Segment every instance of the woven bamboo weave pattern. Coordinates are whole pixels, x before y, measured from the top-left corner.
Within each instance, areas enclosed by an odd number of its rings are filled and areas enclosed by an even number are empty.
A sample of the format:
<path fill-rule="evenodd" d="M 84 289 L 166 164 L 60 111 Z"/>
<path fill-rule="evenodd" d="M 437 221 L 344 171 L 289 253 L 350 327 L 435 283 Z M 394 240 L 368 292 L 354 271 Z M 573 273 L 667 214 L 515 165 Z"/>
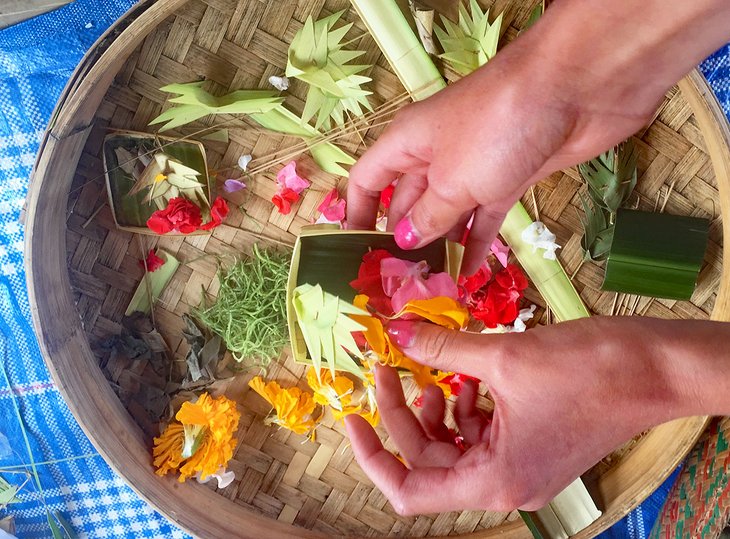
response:
<path fill-rule="evenodd" d="M 344 192 L 345 180 L 319 171 L 307 155 L 298 158 L 300 171 L 314 183 L 289 215 L 279 215 L 270 200 L 276 189 L 275 174 L 280 164 L 248 181 L 248 190 L 226 196 L 232 203 L 228 219 L 209 236 L 140 238 L 115 229 L 104 186 L 101 153 L 102 140 L 109 128 L 146 131 L 148 122 L 168 107 L 168 96 L 158 88 L 170 83 L 207 80 L 206 88 L 218 96 L 241 88 L 268 88 L 268 77 L 284 73 L 288 44 L 309 14 L 316 18 L 344 9 L 344 21 L 356 23 L 350 34 L 354 48 L 366 51 L 361 63 L 374 64 L 369 73 L 375 108 L 404 98 L 404 90 L 346 0 L 280 0 L 276 1 L 193 0 L 157 27 L 134 53 L 114 82 L 97 113 L 94 128 L 79 163 L 67 208 L 67 255 L 76 306 L 92 346 L 121 331 L 124 312 L 143 273 L 137 262 L 153 245 L 166 249 L 183 262 L 155 308 L 155 322 L 179 362 L 183 362 L 188 348 L 182 337 L 183 315 L 200 302 L 202 291 L 216 295 L 218 264 L 250 252 L 253 243 L 276 246 L 291 244 L 302 227 L 315 221 L 317 205 L 334 185 Z M 414 536 L 464 534 L 517 518 L 516 514 L 469 512 L 412 517 L 399 517 L 356 464 L 342 426 L 328 417 L 317 430 L 316 442 L 262 424 L 270 408 L 246 387 L 252 373 L 240 376 L 226 388 L 226 394 L 241 404 L 240 446 L 229 468 L 236 472 L 236 482 L 210 496 L 225 496 L 245 508 L 275 519 L 329 534 Z M 661 106 L 653 123 L 638 135 L 640 176 L 635 200 L 641 209 L 664 208 L 666 212 L 712 218 L 711 241 L 693 302 L 654 300 L 600 292 L 602 268 L 589 262 L 581 265 L 579 180 L 575 169 L 551 175 L 525 196 L 523 203 L 555 232 L 562 247 L 558 254 L 588 307 L 596 314 L 637 314 L 667 318 L 707 318 L 713 306 L 721 273 L 722 238 L 717 188 L 700 129 L 680 93 L 672 89 Z M 205 142 L 209 167 L 223 178 L 242 154 L 251 153 L 255 159 L 297 144 L 298 139 L 265 133 L 241 119 L 215 116 L 173 133 L 182 136 L 215 124 L 229 129 L 230 143 Z M 164 382 L 151 364 L 140 364 L 104 366 L 113 383 L 124 389 L 123 401 L 148 436 L 156 434 L 155 425 L 140 411 L 134 395 Z M 286 350 L 278 362 L 272 363 L 267 376 L 285 385 L 304 385 L 305 368 L 286 359 Z M 353 155 L 359 155 L 382 133 L 383 125 L 338 139 L 337 144 Z M 530 12 L 530 3 L 495 2 L 497 11 L 508 7 L 506 40 L 515 36 Z M 303 108 L 306 87 L 293 80 L 285 105 L 299 114 Z M 538 305 L 537 322 L 546 324 L 550 318 L 539 295 L 528 290 L 528 300 Z M 418 391 L 410 387 L 408 398 L 413 399 Z"/>

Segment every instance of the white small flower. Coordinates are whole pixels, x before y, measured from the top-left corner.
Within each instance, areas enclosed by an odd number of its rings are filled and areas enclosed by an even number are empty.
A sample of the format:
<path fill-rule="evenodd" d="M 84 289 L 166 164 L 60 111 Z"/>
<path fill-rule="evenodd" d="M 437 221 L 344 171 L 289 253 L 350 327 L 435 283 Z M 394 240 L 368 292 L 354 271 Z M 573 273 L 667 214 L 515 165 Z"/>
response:
<path fill-rule="evenodd" d="M 218 484 L 218 488 L 222 489 L 230 485 L 234 481 L 235 477 L 235 473 L 232 471 L 226 471 L 224 467 L 220 467 L 216 473 L 208 475 L 205 480 L 201 480 L 199 471 L 196 475 L 196 479 L 199 483 L 204 484 L 209 482 L 212 478 L 216 479 Z"/>
<path fill-rule="evenodd" d="M 531 305 L 529 308 L 523 309 L 519 312 L 517 319 L 515 320 L 510 332 L 519 333 L 524 332 L 527 328 L 525 322 L 533 318 L 536 307 L 535 305 Z"/>
<path fill-rule="evenodd" d="M 289 87 L 289 79 L 285 76 L 271 76 L 268 80 L 271 85 L 275 88 L 280 91 L 286 91 Z"/>
<path fill-rule="evenodd" d="M 320 215 L 317 219 L 314 224 L 333 224 L 338 225 L 342 228 L 342 224 L 341 221 L 335 220 L 328 220 L 325 216 L 324 214 L 320 214 Z"/>
<path fill-rule="evenodd" d="M 551 260 L 556 260 L 556 255 L 555 251 L 562 247 L 555 242 L 556 236 L 540 221 L 536 221 L 526 228 L 521 234 L 522 241 L 533 247 L 533 253 L 540 249 L 544 249 L 543 258 Z"/>
<path fill-rule="evenodd" d="M 494 328 L 486 328 L 481 331 L 482 334 L 494 334 L 517 333 L 523 333 L 527 328 L 525 322 L 533 318 L 536 306 L 532 305 L 528 308 L 520 310 L 520 311 L 512 326 L 507 325 L 507 326 L 499 324 Z"/>
<path fill-rule="evenodd" d="M 243 172 L 247 171 L 247 168 L 249 164 L 252 160 L 252 155 L 248 154 L 247 154 L 240 156 L 238 160 L 238 166 Z"/>

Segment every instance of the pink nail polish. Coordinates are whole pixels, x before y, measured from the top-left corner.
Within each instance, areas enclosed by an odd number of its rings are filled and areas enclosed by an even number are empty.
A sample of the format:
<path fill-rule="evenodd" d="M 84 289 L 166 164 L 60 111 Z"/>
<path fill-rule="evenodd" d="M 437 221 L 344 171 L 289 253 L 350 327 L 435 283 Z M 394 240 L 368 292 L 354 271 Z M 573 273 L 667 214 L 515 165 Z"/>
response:
<path fill-rule="evenodd" d="M 414 323 L 410 321 L 397 320 L 387 323 L 386 330 L 394 343 L 401 349 L 410 347 L 413 343 L 415 334 L 413 324 Z"/>
<path fill-rule="evenodd" d="M 412 249 L 416 247 L 420 241 L 417 233 L 409 217 L 404 217 L 396 226 L 394 232 L 396 243 L 403 249 Z"/>

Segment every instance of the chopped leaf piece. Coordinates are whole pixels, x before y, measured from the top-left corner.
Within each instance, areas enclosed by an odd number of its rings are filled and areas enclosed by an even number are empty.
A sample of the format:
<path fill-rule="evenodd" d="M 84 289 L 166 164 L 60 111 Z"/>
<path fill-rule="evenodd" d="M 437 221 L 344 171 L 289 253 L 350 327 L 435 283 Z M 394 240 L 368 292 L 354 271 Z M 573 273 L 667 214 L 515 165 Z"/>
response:
<path fill-rule="evenodd" d="M 124 315 L 129 316 L 135 312 L 149 313 L 151 309 L 151 305 L 150 300 L 154 301 L 159 297 L 179 266 L 179 261 L 171 254 L 163 250 L 158 250 L 159 256 L 164 260 L 164 264 L 154 273 L 147 273 L 136 290 Z"/>

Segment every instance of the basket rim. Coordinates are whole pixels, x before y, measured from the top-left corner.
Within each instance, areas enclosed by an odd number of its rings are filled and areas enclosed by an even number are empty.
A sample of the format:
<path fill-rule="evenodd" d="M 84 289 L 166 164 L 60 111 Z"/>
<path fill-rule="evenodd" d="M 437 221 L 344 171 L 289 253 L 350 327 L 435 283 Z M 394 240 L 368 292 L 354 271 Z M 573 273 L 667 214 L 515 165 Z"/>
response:
<path fill-rule="evenodd" d="M 82 428 L 107 463 L 144 499 L 169 519 L 196 536 L 214 537 L 243 535 L 274 537 L 324 537 L 319 533 L 279 522 L 248 511 L 222 496 L 212 496 L 208 488 L 193 482 L 180 484 L 171 478 L 160 478 L 154 475 L 149 449 L 144 442 L 141 431 L 118 400 L 99 368 L 78 318 L 67 314 L 74 307 L 66 261 L 65 240 L 65 206 L 56 202 L 67 198 L 75 169 L 67 165 L 77 163 L 91 128 L 94 114 L 117 72 L 129 55 L 154 28 L 188 0 L 143 0 L 127 12 L 85 55 L 60 98 L 40 146 L 28 193 L 25 256 L 29 297 L 35 330 L 43 357 L 63 397 Z M 630 451 L 625 468 L 620 465 L 610 469 L 599 480 L 598 489 L 606 508 L 601 518 L 575 537 L 591 537 L 610 526 L 634 508 L 665 480 L 693 447 L 708 422 L 706 416 L 681 419 L 656 427 Z M 679 83 L 679 88 L 696 116 L 707 145 L 720 191 L 724 238 L 730 236 L 730 126 L 704 77 L 695 69 Z M 523 523 L 515 521 L 487 531 L 473 532 L 462 537 L 531 537 Z M 730 279 L 722 279 L 712 319 L 730 321 Z M 639 481 L 635 477 L 641 458 L 659 453 L 661 458 L 652 457 L 650 481 Z M 730 270 L 730 250 L 723 248 L 723 273 Z M 215 514 L 226 514 L 226 519 L 212 519 Z"/>

